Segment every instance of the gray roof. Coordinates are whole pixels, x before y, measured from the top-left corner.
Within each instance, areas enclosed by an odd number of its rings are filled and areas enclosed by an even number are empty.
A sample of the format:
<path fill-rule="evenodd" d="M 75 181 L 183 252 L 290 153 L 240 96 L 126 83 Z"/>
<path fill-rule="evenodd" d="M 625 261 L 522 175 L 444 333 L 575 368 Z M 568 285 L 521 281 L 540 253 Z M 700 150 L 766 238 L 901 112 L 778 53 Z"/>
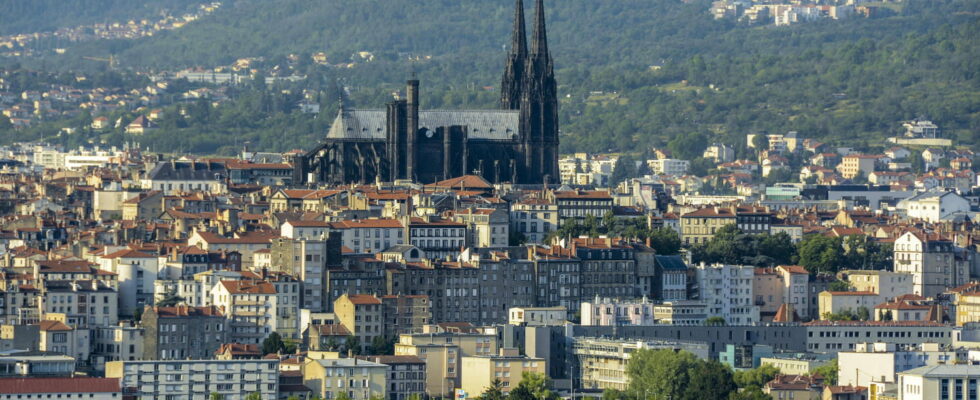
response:
<path fill-rule="evenodd" d="M 457 126 L 468 126 L 468 139 L 489 140 L 512 140 L 519 133 L 519 111 L 509 110 L 431 110 L 419 112 L 419 127 L 433 129 L 440 127 Z M 384 140 L 386 135 L 386 122 L 387 116 L 385 110 L 345 110 L 340 111 L 334 121 L 327 135 L 327 139 L 343 139 Z"/>
<path fill-rule="evenodd" d="M 928 377 L 940 377 L 944 376 L 957 377 L 975 377 L 980 376 L 980 369 L 973 365 L 959 364 L 944 364 L 940 365 L 925 366 L 904 371 L 905 372 L 899 372 L 900 375 L 920 375 Z"/>
<path fill-rule="evenodd" d="M 148 178 L 152 180 L 207 180 L 209 181 L 219 179 L 218 176 L 222 177 L 226 176 L 225 165 L 217 162 L 202 162 L 178 161 L 176 162 L 159 162 L 148 174 Z"/>
<path fill-rule="evenodd" d="M 686 270 L 689 268 L 687 266 L 679 255 L 656 255 L 655 258 L 656 262 L 665 270 Z"/>

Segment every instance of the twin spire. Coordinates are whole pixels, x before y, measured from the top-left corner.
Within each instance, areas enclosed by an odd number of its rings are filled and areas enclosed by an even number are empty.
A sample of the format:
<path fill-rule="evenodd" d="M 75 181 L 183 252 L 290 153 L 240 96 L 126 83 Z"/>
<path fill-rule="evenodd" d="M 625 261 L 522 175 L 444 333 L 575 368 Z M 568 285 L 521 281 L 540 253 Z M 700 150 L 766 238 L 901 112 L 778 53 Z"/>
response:
<path fill-rule="evenodd" d="M 548 50 L 543 0 L 536 0 L 535 13 L 535 23 L 533 28 L 530 55 L 528 51 L 524 12 L 524 5 L 523 0 L 515 0 L 515 14 L 511 45 L 501 86 L 501 108 L 515 110 L 520 108 L 520 101 L 525 84 L 525 79 L 534 79 L 540 77 L 528 77 L 532 72 L 528 64 L 542 62 L 546 64 L 550 64 L 550 55 Z"/>

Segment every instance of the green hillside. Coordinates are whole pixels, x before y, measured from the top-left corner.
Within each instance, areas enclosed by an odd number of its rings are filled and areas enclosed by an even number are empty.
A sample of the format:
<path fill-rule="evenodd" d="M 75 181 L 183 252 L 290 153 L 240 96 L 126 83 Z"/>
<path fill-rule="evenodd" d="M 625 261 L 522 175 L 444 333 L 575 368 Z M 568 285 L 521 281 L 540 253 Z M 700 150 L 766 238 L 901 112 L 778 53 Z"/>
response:
<path fill-rule="evenodd" d="M 565 151 L 639 151 L 645 146 L 669 146 L 682 154 L 695 154 L 706 142 L 714 140 L 742 145 L 745 132 L 798 130 L 803 136 L 859 146 L 878 144 L 900 126 L 899 121 L 922 115 L 932 119 L 961 144 L 980 144 L 980 12 L 980 2 L 969 0 L 915 0 L 879 9 L 876 17 L 805 23 L 787 27 L 738 25 L 731 21 L 714 21 L 708 13 L 709 1 L 643 0 L 548 0 L 549 34 L 562 96 L 562 146 Z M 498 84 L 513 11 L 511 0 L 463 2 L 456 0 L 282 0 L 278 1 L 240 0 L 226 2 L 218 12 L 183 28 L 140 40 L 84 43 L 69 49 L 67 55 L 44 59 L 45 65 L 71 69 L 102 66 L 81 59 L 81 55 L 116 55 L 124 67 L 151 69 L 225 65 L 241 57 L 265 56 L 267 65 L 284 65 L 286 54 L 302 54 L 299 69 L 313 77 L 317 87 L 333 80 L 353 89 L 351 101 L 357 106 L 380 107 L 414 69 L 422 81 L 425 107 L 493 107 L 496 93 L 482 88 Z M 259 130 L 235 130 L 236 138 L 276 144 L 275 132 L 294 132 L 297 127 L 277 130 L 276 121 L 294 121 L 272 112 Z M 348 70 L 316 66 L 307 59 L 315 51 L 325 51 L 332 63 L 346 62 L 356 51 L 372 51 L 376 60 Z M 202 143 L 187 150 L 211 151 L 230 141 L 221 137 L 222 128 L 188 127 L 207 134 L 182 143 Z M 322 133 L 310 131 L 289 142 L 290 146 L 305 145 Z M 426 61 L 409 63 L 410 55 L 432 56 Z"/>
<path fill-rule="evenodd" d="M 150 1 L 140 0 L 0 0 L 0 35 L 51 31 L 61 28 L 100 23 L 125 22 L 131 19 L 154 17 L 165 11 L 175 14 L 186 12 L 191 7 L 203 2 L 196 0 L 154 0 Z"/>

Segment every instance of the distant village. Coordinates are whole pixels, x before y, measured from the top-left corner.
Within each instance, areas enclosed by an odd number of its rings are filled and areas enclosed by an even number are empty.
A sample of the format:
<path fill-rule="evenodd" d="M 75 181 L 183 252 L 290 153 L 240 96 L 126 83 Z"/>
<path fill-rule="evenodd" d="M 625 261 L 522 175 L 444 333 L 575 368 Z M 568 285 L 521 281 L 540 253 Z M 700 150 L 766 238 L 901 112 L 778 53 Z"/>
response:
<path fill-rule="evenodd" d="M 758 1 L 750 0 L 718 0 L 713 2 L 710 11 L 714 19 L 731 19 L 750 24 L 772 24 L 776 26 L 785 26 L 825 19 L 832 19 L 837 20 L 858 17 L 876 17 L 884 13 L 890 13 L 900 8 L 902 1 L 871 2 L 850 0 L 834 1 L 819 1 L 797 0 L 786 2 Z"/>

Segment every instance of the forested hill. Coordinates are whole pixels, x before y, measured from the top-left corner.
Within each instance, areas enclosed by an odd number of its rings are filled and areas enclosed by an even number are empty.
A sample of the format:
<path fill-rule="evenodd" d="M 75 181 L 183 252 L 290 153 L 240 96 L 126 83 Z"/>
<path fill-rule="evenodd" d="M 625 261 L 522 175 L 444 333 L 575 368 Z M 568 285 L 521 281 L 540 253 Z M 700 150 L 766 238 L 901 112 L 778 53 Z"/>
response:
<path fill-rule="evenodd" d="M 178 15 L 190 9 L 188 8 L 203 2 L 196 0 L 5 0 L 0 2 L 0 35 L 54 31 L 55 29 L 100 23 L 125 22 L 131 19 L 138 19 L 156 16 L 165 11 Z"/>
<path fill-rule="evenodd" d="M 708 12 L 710 0 L 546 0 L 550 45 L 556 63 L 561 97 L 562 146 L 564 151 L 629 151 L 668 144 L 682 155 L 693 154 L 709 140 L 744 146 L 745 132 L 798 130 L 802 136 L 854 145 L 877 144 L 900 127 L 899 121 L 925 115 L 938 123 L 947 134 L 962 144 L 980 144 L 980 2 L 973 0 L 907 0 L 876 9 L 876 17 L 818 21 L 785 27 L 741 25 L 729 20 L 715 21 Z M 81 57 L 115 55 L 124 67 L 155 69 L 226 65 L 239 58 L 264 56 L 268 65 L 285 64 L 286 54 L 300 54 L 304 72 L 319 75 L 318 81 L 337 80 L 354 90 L 351 101 L 358 106 L 380 107 L 414 69 L 422 81 L 425 107 L 493 107 L 495 94 L 482 88 L 498 86 L 513 13 L 513 0 L 227 0 L 218 12 L 179 29 L 138 40 L 82 43 L 45 63 L 65 68 L 102 66 Z M 371 51 L 376 59 L 351 69 L 318 67 L 309 61 L 310 53 L 324 51 L 331 63 L 349 62 L 354 52 Z M 432 57 L 426 61 L 408 62 L 410 56 Z"/>

